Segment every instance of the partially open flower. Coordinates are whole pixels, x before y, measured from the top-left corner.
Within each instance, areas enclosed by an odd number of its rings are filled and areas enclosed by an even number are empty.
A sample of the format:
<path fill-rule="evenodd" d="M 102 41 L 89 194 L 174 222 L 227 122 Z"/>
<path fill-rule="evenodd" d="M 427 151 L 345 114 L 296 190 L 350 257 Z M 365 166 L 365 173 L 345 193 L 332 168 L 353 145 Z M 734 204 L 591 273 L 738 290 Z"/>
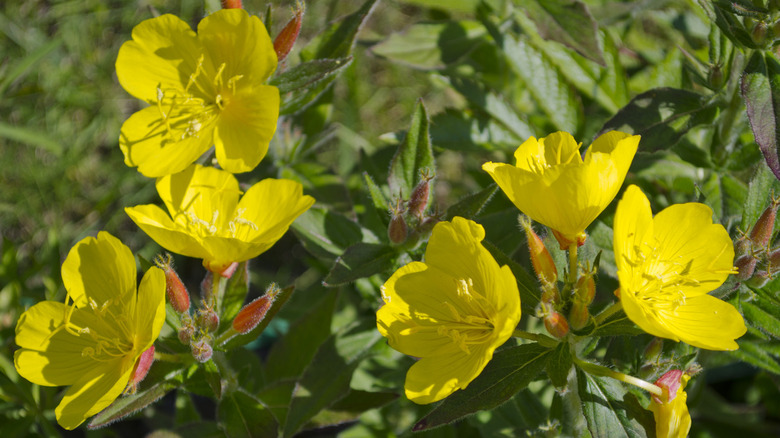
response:
<path fill-rule="evenodd" d="M 662 388 L 664 395 L 660 398 L 653 395 L 649 409 L 653 412 L 656 424 L 656 438 L 686 438 L 691 426 L 691 418 L 687 406 L 687 395 L 684 389 L 690 377 L 679 370 L 670 370 L 654 383 Z"/>

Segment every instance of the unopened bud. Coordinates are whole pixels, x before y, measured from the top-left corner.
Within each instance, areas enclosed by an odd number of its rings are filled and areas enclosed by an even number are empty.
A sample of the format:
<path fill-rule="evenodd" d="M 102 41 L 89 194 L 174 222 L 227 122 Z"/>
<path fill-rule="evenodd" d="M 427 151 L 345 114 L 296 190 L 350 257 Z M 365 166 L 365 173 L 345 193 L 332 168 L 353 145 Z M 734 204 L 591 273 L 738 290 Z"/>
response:
<path fill-rule="evenodd" d="M 751 278 L 745 282 L 750 286 L 756 288 L 760 288 L 764 286 L 771 278 L 771 274 L 767 271 L 762 269 L 763 270 L 756 270 Z"/>
<path fill-rule="evenodd" d="M 232 323 L 233 330 L 244 335 L 254 329 L 264 318 L 267 312 L 270 308 L 280 290 L 276 285 L 271 285 L 264 295 L 256 299 L 242 308 Z"/>
<path fill-rule="evenodd" d="M 155 264 L 164 272 L 166 280 L 166 297 L 172 308 L 178 313 L 184 313 L 188 311 L 190 307 L 190 299 L 188 291 L 173 268 L 171 255 L 166 253 L 166 257 L 158 256 L 155 260 Z"/>
<path fill-rule="evenodd" d="M 747 235 L 743 234 L 736 240 L 735 249 L 735 254 L 737 258 L 744 255 L 748 255 L 752 253 L 752 244 L 750 240 Z"/>
<path fill-rule="evenodd" d="M 778 205 L 774 199 L 771 204 L 765 209 L 753 227 L 748 237 L 756 248 L 765 248 L 769 245 L 771 237 L 773 233 L 776 216 L 776 212 Z"/>
<path fill-rule="evenodd" d="M 556 230 L 555 229 L 551 229 L 552 232 L 559 244 L 559 248 L 562 250 L 566 250 L 570 248 L 572 244 L 576 242 L 577 246 L 582 246 L 585 242 L 587 238 L 587 234 L 582 232 L 577 235 L 574 240 L 568 238 Z"/>
<path fill-rule="evenodd" d="M 198 362 L 203 363 L 208 361 L 212 357 L 213 353 L 213 349 L 209 343 L 204 339 L 191 343 L 191 351 L 193 356 Z"/>
<path fill-rule="evenodd" d="M 553 310 L 548 313 L 544 318 L 544 323 L 545 327 L 549 333 L 553 336 L 557 338 L 562 338 L 568 334 L 569 330 L 569 325 L 566 319 L 563 315 L 558 312 Z"/>
<path fill-rule="evenodd" d="M 677 395 L 677 391 L 681 384 L 681 381 L 684 374 L 682 370 L 673 369 L 668 371 L 654 383 L 663 390 L 666 400 L 662 401 L 657 396 L 653 395 L 653 400 L 657 403 L 667 403 L 673 400 Z"/>
<path fill-rule="evenodd" d="M 577 282 L 575 288 L 575 294 L 574 301 L 579 302 L 587 306 L 592 302 L 595 296 L 595 281 L 592 274 L 587 274 L 580 277 Z"/>
<path fill-rule="evenodd" d="M 403 215 L 404 211 L 402 207 L 402 202 L 399 198 L 395 208 L 392 209 L 391 214 L 391 220 L 388 226 L 388 238 L 392 244 L 397 245 L 404 243 L 406 241 L 408 234 L 408 227 Z"/>
<path fill-rule="evenodd" d="M 561 300 L 560 293 L 556 284 L 552 282 L 546 281 L 542 281 L 542 294 L 540 300 L 546 304 L 555 305 L 560 304 Z"/>
<path fill-rule="evenodd" d="M 708 75 L 708 82 L 710 86 L 713 90 L 719 90 L 723 86 L 724 82 L 724 75 L 721 67 L 719 64 L 711 65 Z"/>
<path fill-rule="evenodd" d="M 572 329 L 579 330 L 585 327 L 588 323 L 590 319 L 590 316 L 587 304 L 584 304 L 575 300 L 572 304 L 569 315 L 569 323 Z"/>
<path fill-rule="evenodd" d="M 741 281 L 746 281 L 752 277 L 757 264 L 757 259 L 749 254 L 740 257 L 736 260 L 735 264 L 739 272 L 734 276 Z"/>
<path fill-rule="evenodd" d="M 196 322 L 199 327 L 208 332 L 212 332 L 216 331 L 219 326 L 219 317 L 213 308 L 207 307 L 206 308 L 199 310 Z"/>
<path fill-rule="evenodd" d="M 656 361 L 659 357 L 663 349 L 663 339 L 661 338 L 655 337 L 647 346 L 644 351 L 644 357 L 646 362 L 652 362 Z"/>
<path fill-rule="evenodd" d="M 221 5 L 223 9 L 241 9 L 243 8 L 242 1 L 240 0 L 221 0 Z"/>
<path fill-rule="evenodd" d="M 136 393 L 138 385 L 146 376 L 154 360 L 154 355 L 155 349 L 153 345 L 141 354 L 136 363 L 127 387 L 126 392 L 132 394 Z"/>
<path fill-rule="evenodd" d="M 763 21 L 759 21 L 755 23 L 755 24 L 751 32 L 751 38 L 753 42 L 760 46 L 763 46 L 766 40 L 767 34 L 767 24 Z"/>
<path fill-rule="evenodd" d="M 542 284 L 548 282 L 553 283 L 557 281 L 558 276 L 557 269 L 549 252 L 540 238 L 533 230 L 529 219 L 525 216 L 521 216 L 520 222 L 526 234 L 530 256 L 535 273 Z"/>
<path fill-rule="evenodd" d="M 413 190 L 407 205 L 409 213 L 421 219 L 427 206 L 430 192 L 430 180 L 433 178 L 426 172 L 421 173 L 422 179 Z"/>
<path fill-rule="evenodd" d="M 184 314 L 180 316 L 181 326 L 178 332 L 178 337 L 181 343 L 187 345 L 190 343 L 195 331 L 192 319 L 189 314 Z"/>
<path fill-rule="evenodd" d="M 294 16 L 285 26 L 275 39 L 273 45 L 279 62 L 283 61 L 290 52 L 299 35 L 305 10 L 304 4 L 299 1 L 293 11 Z"/>
<path fill-rule="evenodd" d="M 776 274 L 776 273 L 780 272 L 780 248 L 775 248 L 777 249 L 772 250 L 767 257 L 767 262 L 766 260 L 767 267 L 767 271 L 772 275 Z"/>

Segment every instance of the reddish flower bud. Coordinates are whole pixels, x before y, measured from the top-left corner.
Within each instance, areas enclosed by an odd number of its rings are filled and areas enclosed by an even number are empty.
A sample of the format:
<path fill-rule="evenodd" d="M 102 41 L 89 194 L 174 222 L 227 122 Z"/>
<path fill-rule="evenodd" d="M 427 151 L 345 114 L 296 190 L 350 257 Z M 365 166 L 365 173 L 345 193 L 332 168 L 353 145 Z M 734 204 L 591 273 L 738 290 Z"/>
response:
<path fill-rule="evenodd" d="M 590 316 L 587 304 L 582 303 L 575 300 L 572 305 L 569 315 L 569 323 L 572 329 L 578 330 L 584 328 L 588 323 L 590 319 Z"/>
<path fill-rule="evenodd" d="M 409 213 L 418 218 L 422 218 L 424 212 L 427 206 L 430 192 L 430 185 L 429 183 L 433 177 L 431 176 L 426 171 L 422 173 L 422 179 L 413 190 L 407 205 Z"/>
<path fill-rule="evenodd" d="M 553 283 L 557 281 L 557 269 L 549 252 L 540 238 L 532 229 L 530 220 L 523 216 L 520 221 L 526 235 L 532 264 L 538 278 L 542 284 L 548 282 Z"/>
<path fill-rule="evenodd" d="M 183 313 L 188 311 L 190 306 L 190 299 L 188 291 L 173 268 L 172 259 L 169 253 L 165 257 L 159 256 L 155 259 L 155 264 L 164 272 L 166 280 L 166 296 L 173 309 L 178 313 Z"/>
<path fill-rule="evenodd" d="M 194 326 L 184 326 L 179 329 L 178 333 L 178 337 L 181 343 L 186 345 L 190 343 L 194 334 Z"/>
<path fill-rule="evenodd" d="M 207 332 L 212 332 L 216 331 L 219 326 L 220 319 L 216 312 L 210 307 L 207 307 L 198 311 L 197 321 L 197 325 Z"/>
<path fill-rule="evenodd" d="M 558 312 L 553 310 L 547 314 L 544 318 L 544 323 L 545 327 L 549 333 L 553 336 L 557 338 L 562 338 L 568 334 L 569 330 L 569 326 L 568 322 L 564 316 Z"/>
<path fill-rule="evenodd" d="M 213 353 L 213 349 L 209 343 L 204 338 L 198 341 L 191 344 L 191 351 L 193 356 L 198 362 L 203 363 L 208 361 L 212 357 Z"/>
<path fill-rule="evenodd" d="M 268 310 L 274 302 L 277 295 L 280 291 L 276 285 L 271 285 L 264 295 L 256 299 L 242 308 L 232 323 L 233 329 L 237 332 L 243 334 L 247 333 L 254 329 L 264 318 Z"/>
<path fill-rule="evenodd" d="M 595 282 L 592 274 L 587 274 L 580 277 L 577 282 L 575 288 L 575 296 L 574 298 L 575 302 L 580 302 L 586 306 L 590 304 L 593 300 L 595 296 Z"/>
<path fill-rule="evenodd" d="M 561 300 L 560 293 L 556 284 L 545 280 L 542 284 L 542 290 L 541 301 L 547 304 L 552 305 L 559 304 Z"/>
<path fill-rule="evenodd" d="M 767 271 L 762 269 L 763 270 L 758 270 L 754 272 L 753 276 L 745 282 L 750 286 L 756 288 L 760 288 L 767 284 L 771 278 L 771 274 Z"/>
<path fill-rule="evenodd" d="M 240 0 L 221 0 L 221 5 L 223 9 L 239 9 L 243 8 L 242 1 Z"/>
<path fill-rule="evenodd" d="M 304 3 L 297 2 L 296 7 L 293 11 L 294 16 L 285 26 L 275 39 L 273 44 L 279 62 L 283 61 L 288 55 L 295 43 L 299 34 L 305 9 Z"/>
<path fill-rule="evenodd" d="M 136 363 L 127 387 L 126 392 L 132 394 L 136 393 L 138 385 L 146 376 L 154 360 L 154 355 L 155 349 L 153 345 L 144 351 L 138 359 Z"/>
<path fill-rule="evenodd" d="M 753 244 L 754 248 L 765 248 L 769 245 L 771 237 L 773 233 L 776 216 L 776 212 L 778 204 L 774 199 L 771 204 L 766 208 L 753 227 L 749 235 L 749 239 Z"/>
<path fill-rule="evenodd" d="M 776 248 L 770 252 L 767 258 L 767 268 L 768 272 L 773 275 L 780 272 L 780 248 Z"/>
<path fill-rule="evenodd" d="M 751 255 L 747 254 L 740 257 L 736 260 L 735 264 L 739 272 L 734 276 L 741 281 L 746 281 L 752 277 L 757 264 L 757 259 Z"/>
<path fill-rule="evenodd" d="M 655 382 L 655 385 L 662 389 L 667 397 L 666 401 L 659 400 L 657 396 L 653 395 L 653 399 L 658 403 L 662 403 L 672 401 L 677 395 L 677 391 L 681 384 L 681 379 L 683 375 L 683 371 L 681 370 L 674 369 L 667 372 Z"/>
<path fill-rule="evenodd" d="M 391 218 L 390 223 L 388 227 L 388 237 L 391 243 L 395 245 L 401 244 L 405 242 L 408 234 L 408 228 L 406 223 L 402 215 L 396 215 Z"/>

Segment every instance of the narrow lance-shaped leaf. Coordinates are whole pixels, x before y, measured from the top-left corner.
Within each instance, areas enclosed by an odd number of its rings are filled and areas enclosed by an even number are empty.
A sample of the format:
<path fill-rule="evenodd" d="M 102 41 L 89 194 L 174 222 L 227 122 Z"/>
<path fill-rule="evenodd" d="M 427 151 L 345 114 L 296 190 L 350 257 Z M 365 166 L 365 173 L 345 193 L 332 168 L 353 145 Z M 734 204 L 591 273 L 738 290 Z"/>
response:
<path fill-rule="evenodd" d="M 528 385 L 544 368 L 552 351 L 535 343 L 509 348 L 495 352 L 493 358 L 478 377 L 469 384 L 467 388 L 456 392 L 447 398 L 431 412 L 415 424 L 413 430 L 418 431 L 432 428 L 450 423 L 480 410 L 492 409 L 502 404 Z"/>
<path fill-rule="evenodd" d="M 596 62 L 602 66 L 606 65 L 599 42 L 598 25 L 585 4 L 579 0 L 524 0 L 519 3 L 523 11 L 536 23 L 539 33 L 545 38 L 559 42 L 575 50 L 583 56 Z"/>
<path fill-rule="evenodd" d="M 778 156 L 778 150 L 780 146 L 778 142 L 780 107 L 780 64 L 771 56 L 764 57 L 763 53 L 757 51 L 752 56 L 743 74 L 741 84 L 741 92 L 746 104 L 748 119 L 756 140 L 769 167 L 777 178 L 780 179 L 780 160 Z"/>
<path fill-rule="evenodd" d="M 339 73 L 344 69 L 349 66 L 352 60 L 352 56 L 336 59 L 320 59 L 307 62 L 298 65 L 271 79 L 268 84 L 276 86 L 281 94 L 289 92 L 293 92 L 300 89 L 311 87 L 332 76 Z"/>
<path fill-rule="evenodd" d="M 226 395 L 220 401 L 218 406 L 217 415 L 220 423 L 229 437 L 273 438 L 278 435 L 278 423 L 271 412 L 254 396 L 239 388 L 239 389 Z"/>
<path fill-rule="evenodd" d="M 629 398 L 636 398 L 633 394 L 627 393 L 623 387 L 616 380 L 593 376 L 578 369 L 577 376 L 579 395 L 583 404 L 583 410 L 588 424 L 588 428 L 594 438 L 604 437 L 604 438 L 620 436 L 643 437 L 647 436 L 645 429 L 638 419 L 646 416 L 647 411 L 642 411 L 636 408 L 639 404 L 630 402 Z"/>
<path fill-rule="evenodd" d="M 373 244 L 360 242 L 348 248 L 341 257 L 337 259 L 333 267 L 323 283 L 325 286 L 332 287 L 346 284 L 357 280 L 361 278 L 366 278 L 376 274 L 388 271 L 393 268 L 397 254 L 393 248 L 384 244 Z"/>
<path fill-rule="evenodd" d="M 414 188 L 422 179 L 421 171 L 426 170 L 431 173 L 435 171 L 435 165 L 429 133 L 429 122 L 427 112 L 422 100 L 420 100 L 412 117 L 412 122 L 404 140 L 399 146 L 391 162 L 388 180 L 391 196 L 399 196 L 408 200 Z"/>
<path fill-rule="evenodd" d="M 180 382 L 175 380 L 165 380 L 135 394 L 119 398 L 105 409 L 93 417 L 88 426 L 89 429 L 97 429 L 119 420 L 136 412 L 148 406 L 161 398 L 171 390 L 179 386 Z"/>

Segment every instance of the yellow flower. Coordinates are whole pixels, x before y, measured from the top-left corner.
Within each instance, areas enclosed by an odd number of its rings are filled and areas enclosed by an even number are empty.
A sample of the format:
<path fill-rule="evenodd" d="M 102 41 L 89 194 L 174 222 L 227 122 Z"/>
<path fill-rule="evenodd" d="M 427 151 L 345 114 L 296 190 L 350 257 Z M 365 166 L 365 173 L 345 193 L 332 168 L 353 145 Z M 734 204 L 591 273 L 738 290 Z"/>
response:
<path fill-rule="evenodd" d="M 214 144 L 217 159 L 222 168 L 234 173 L 251 171 L 266 154 L 270 140 L 275 132 L 279 109 L 279 89 L 263 84 L 276 69 L 277 58 L 270 38 L 262 22 L 242 9 L 224 9 L 204 18 L 199 24 L 197 35 L 184 21 L 171 14 L 143 21 L 133 29 L 132 38 L 120 48 L 116 64 L 117 75 L 120 83 L 126 91 L 152 105 L 131 116 L 121 127 L 120 144 L 127 166 L 137 166 L 142 174 L 149 177 L 158 177 L 183 171 Z"/>
<path fill-rule="evenodd" d="M 85 238 L 72 248 L 62 266 L 63 282 L 72 303 L 46 301 L 36 304 L 21 315 L 16 327 L 16 342 L 21 348 L 14 353 L 15 366 L 20 375 L 37 385 L 52 386 L 71 385 L 55 411 L 58 424 L 67 429 L 74 429 L 86 419 L 102 410 L 120 395 L 127 386 L 139 357 L 151 346 L 158 336 L 165 318 L 165 278 L 162 271 L 153 267 L 146 272 L 136 294 L 136 264 L 132 252 L 116 238 L 102 231 L 97 238 Z"/>
<path fill-rule="evenodd" d="M 653 395 L 649 409 L 653 412 L 656 424 L 656 438 L 683 438 L 687 437 L 691 426 L 691 418 L 687 406 L 687 395 L 684 390 L 690 376 L 679 370 L 670 370 L 655 383 L 663 389 L 666 402 Z M 664 379 L 670 380 L 664 384 Z"/>
<path fill-rule="evenodd" d="M 558 132 L 539 139 L 532 137 L 522 144 L 515 152 L 516 165 L 488 162 L 483 165 L 483 170 L 487 171 L 517 208 L 534 220 L 547 226 L 554 231 L 563 249 L 573 242 L 584 241 L 583 232 L 614 198 L 622 184 L 638 147 L 639 136 L 613 131 L 599 136 L 588 149 L 583 160 L 580 154 L 579 146 L 569 133 Z"/>
<path fill-rule="evenodd" d="M 484 237 L 484 229 L 476 223 L 456 216 L 452 222 L 440 222 L 434 227 L 425 255 L 425 262 L 413 262 L 397 270 L 381 289 L 385 305 L 377 312 L 377 326 L 381 334 L 388 338 L 389 345 L 402 353 L 421 358 L 408 371 L 405 384 L 406 397 L 417 403 L 426 404 L 441 400 L 457 390 L 464 388 L 479 375 L 492 357 L 494 350 L 511 336 L 521 317 L 520 300 L 516 281 L 508 266 L 500 267 L 491 255 L 480 243 Z"/>
<path fill-rule="evenodd" d="M 712 210 L 703 204 L 693 203 L 673 205 L 665 209 L 653 218 L 649 201 L 639 188 L 633 185 L 628 187 L 617 208 L 614 221 L 614 250 L 620 284 L 620 297 L 625 314 L 646 332 L 656 336 L 685 342 L 697 347 L 713 350 L 734 350 L 739 347 L 734 340 L 747 332 L 742 316 L 732 305 L 707 294 L 722 284 L 733 270 L 734 251 L 732 241 L 723 226 L 712 223 Z"/>
<path fill-rule="evenodd" d="M 146 233 L 161 246 L 172 252 L 204 260 L 203 265 L 214 272 L 220 272 L 233 262 L 241 262 L 255 257 L 267 250 L 282 237 L 294 220 L 314 203 L 314 198 L 302 194 L 302 186 L 297 182 L 281 179 L 265 179 L 252 186 L 241 198 L 238 182 L 232 174 L 215 168 L 194 165 L 180 173 L 159 178 L 156 185 L 159 194 L 168 209 L 170 216 L 156 205 L 143 205 L 125 209 L 130 218 Z"/>

